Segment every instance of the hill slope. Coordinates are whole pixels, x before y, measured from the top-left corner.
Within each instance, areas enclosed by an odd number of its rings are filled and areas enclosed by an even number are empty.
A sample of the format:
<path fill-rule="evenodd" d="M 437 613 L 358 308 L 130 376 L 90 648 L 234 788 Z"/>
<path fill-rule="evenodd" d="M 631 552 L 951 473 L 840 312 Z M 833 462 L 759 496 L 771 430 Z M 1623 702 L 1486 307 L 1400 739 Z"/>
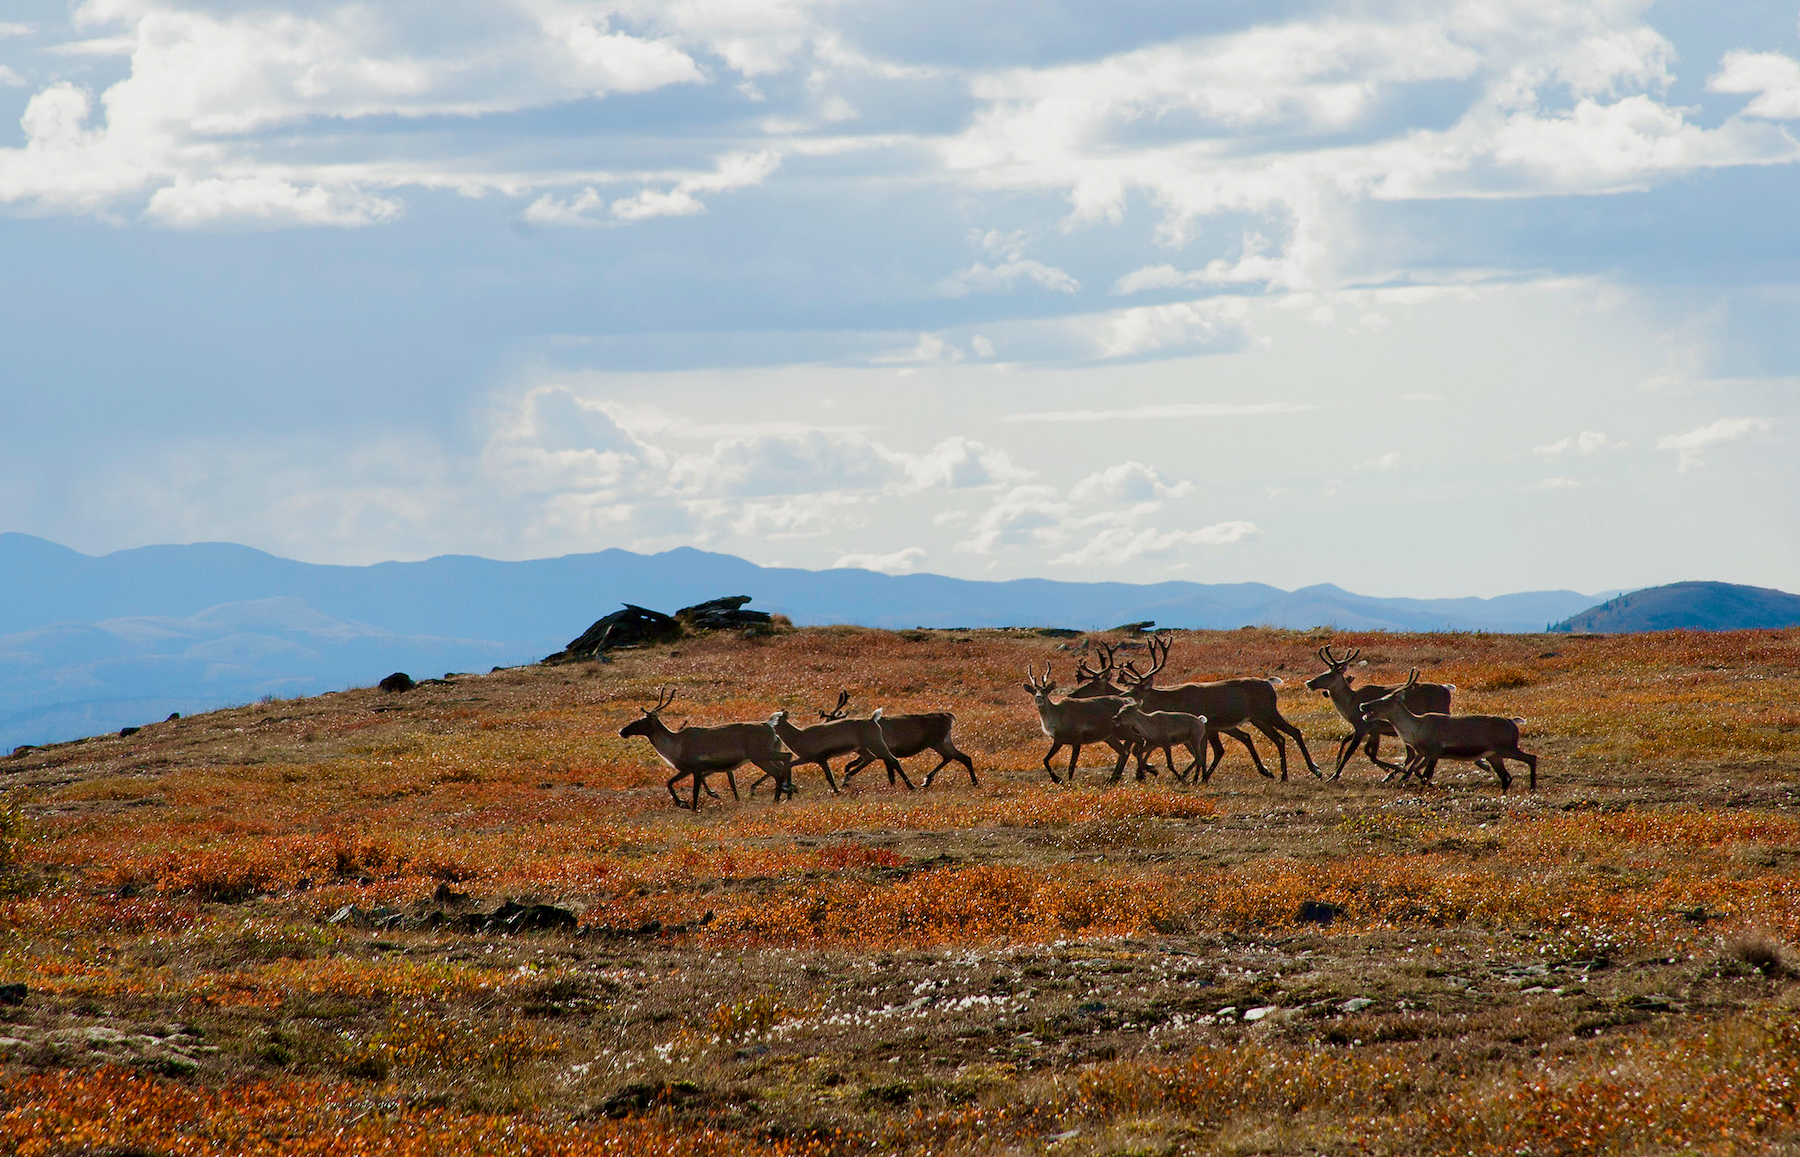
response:
<path fill-rule="evenodd" d="M 1729 583 L 1696 581 L 1670 584 L 1622 594 L 1555 624 L 1551 629 L 1558 632 L 1619 633 L 1683 629 L 1710 630 L 1769 629 L 1800 626 L 1800 596 L 1778 590 Z"/>

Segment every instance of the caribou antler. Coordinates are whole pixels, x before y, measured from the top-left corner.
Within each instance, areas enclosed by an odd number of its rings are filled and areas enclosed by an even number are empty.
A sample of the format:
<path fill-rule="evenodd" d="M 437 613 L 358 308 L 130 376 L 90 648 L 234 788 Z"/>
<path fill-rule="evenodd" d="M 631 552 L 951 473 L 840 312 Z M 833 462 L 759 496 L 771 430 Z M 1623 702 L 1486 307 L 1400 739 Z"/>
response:
<path fill-rule="evenodd" d="M 1116 667 L 1115 648 L 1099 640 L 1093 640 L 1095 647 L 1104 653 L 1104 664 L 1090 668 L 1085 658 L 1077 662 L 1076 675 L 1078 682 L 1091 682 L 1107 678 Z"/>
<path fill-rule="evenodd" d="M 674 687 L 658 687 L 658 699 L 654 708 L 642 709 L 646 715 L 658 715 L 672 702 L 676 695 Z"/>
<path fill-rule="evenodd" d="M 832 721 L 844 718 L 847 713 L 846 706 L 851 697 L 850 692 L 846 690 L 841 690 L 835 707 L 829 711 L 822 710 L 818 712 L 823 720 Z"/>

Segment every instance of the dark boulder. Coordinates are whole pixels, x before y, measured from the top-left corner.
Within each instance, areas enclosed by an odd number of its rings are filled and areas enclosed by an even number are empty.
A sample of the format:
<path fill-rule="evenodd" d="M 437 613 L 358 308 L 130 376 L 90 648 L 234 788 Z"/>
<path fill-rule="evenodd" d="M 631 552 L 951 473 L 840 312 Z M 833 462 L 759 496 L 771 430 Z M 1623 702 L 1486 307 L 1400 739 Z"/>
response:
<path fill-rule="evenodd" d="M 591 660 L 613 649 L 673 641 L 682 635 L 682 625 L 669 615 L 627 603 L 622 608 L 594 622 L 581 636 L 569 643 L 565 650 L 547 658 L 544 662 L 557 662 Z"/>
<path fill-rule="evenodd" d="M 395 672 L 381 680 L 378 686 L 383 692 L 404 692 L 412 690 L 417 684 L 409 675 L 403 672 Z"/>
<path fill-rule="evenodd" d="M 540 931 L 573 930 L 578 924 L 577 916 L 569 910 L 547 904 L 521 904 L 509 899 L 486 918 L 486 929 L 493 932 L 512 933 Z"/>
<path fill-rule="evenodd" d="M 1303 924 L 1316 924 L 1322 926 L 1327 926 L 1344 914 L 1344 910 L 1337 905 L 1328 902 L 1308 900 L 1302 902 L 1296 915 L 1296 922 Z"/>
<path fill-rule="evenodd" d="M 769 625 L 773 617 L 768 613 L 742 609 L 753 597 L 745 595 L 718 598 L 678 610 L 674 617 L 692 630 L 717 630 Z"/>

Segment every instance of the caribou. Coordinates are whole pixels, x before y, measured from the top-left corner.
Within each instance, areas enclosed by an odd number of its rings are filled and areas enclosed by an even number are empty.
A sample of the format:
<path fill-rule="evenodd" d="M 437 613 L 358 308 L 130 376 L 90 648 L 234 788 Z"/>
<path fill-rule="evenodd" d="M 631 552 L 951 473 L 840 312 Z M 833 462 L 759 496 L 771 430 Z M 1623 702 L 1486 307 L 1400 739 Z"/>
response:
<path fill-rule="evenodd" d="M 1122 669 L 1127 686 L 1123 693 L 1151 710 L 1180 712 L 1207 717 L 1213 757 L 1205 772 L 1207 779 L 1224 755 L 1220 732 L 1242 742 L 1261 776 L 1275 778 L 1263 764 L 1249 736 L 1239 727 L 1247 721 L 1274 744 L 1280 756 L 1281 780 L 1288 780 L 1288 755 L 1284 735 L 1293 738 L 1308 769 L 1319 779 L 1324 775 L 1312 759 L 1299 729 L 1281 715 L 1274 689 L 1279 680 L 1248 678 L 1187 684 L 1161 690 L 1152 684 L 1166 663 L 1171 643 L 1169 636 L 1155 636 L 1150 642 L 1152 665 L 1147 672 L 1139 672 L 1131 662 Z"/>
<path fill-rule="evenodd" d="M 838 784 L 832 775 L 829 759 L 854 752 L 865 763 L 880 759 L 887 768 L 891 784 L 896 772 L 909 791 L 915 788 L 884 739 L 882 713 L 878 707 L 867 720 L 841 717 L 806 727 L 797 727 L 791 723 L 786 709 L 778 711 L 769 719 L 769 724 L 785 746 L 794 753 L 794 766 L 815 763 L 821 767 L 834 794 L 838 791 Z M 840 708 L 847 700 L 847 696 L 840 700 Z M 846 784 L 850 774 L 846 770 Z"/>
<path fill-rule="evenodd" d="M 622 738 L 642 736 L 648 739 L 660 758 L 677 772 L 665 784 L 676 806 L 697 811 L 701 792 L 707 776 L 724 772 L 735 799 L 739 799 L 733 771 L 748 761 L 776 780 L 776 801 L 794 794 L 790 771 L 792 755 L 784 748 L 773 727 L 766 723 L 735 723 L 710 727 L 684 727 L 678 731 L 669 729 L 659 716 L 675 698 L 674 688 L 659 688 L 656 706 L 642 709 L 642 717 L 624 726 L 619 733 Z M 677 782 L 691 776 L 693 780 L 692 802 L 684 803 L 674 789 Z"/>
<path fill-rule="evenodd" d="M 1127 698 L 1115 721 L 1120 736 L 1146 748 L 1162 750 L 1173 774 L 1185 783 L 1189 774 L 1201 767 L 1207 757 L 1207 717 L 1182 712 L 1162 711 L 1144 711 L 1137 700 Z M 1193 763 L 1184 771 L 1176 768 L 1172 748 L 1177 744 L 1187 747 L 1193 756 Z M 1201 772 L 1201 783 L 1210 780 L 1210 767 Z M 1143 763 L 1139 764 L 1138 780 L 1143 779 Z"/>
<path fill-rule="evenodd" d="M 1115 783 L 1120 780 L 1131 749 L 1117 734 L 1117 717 L 1128 701 L 1116 696 L 1065 697 L 1062 701 L 1052 701 L 1050 695 L 1057 685 L 1050 677 L 1049 663 L 1040 679 L 1028 665 L 1024 689 L 1033 698 L 1044 734 L 1051 739 L 1052 745 L 1042 762 L 1053 782 L 1062 783 L 1050 761 L 1065 745 L 1072 748 L 1067 782 L 1073 783 L 1082 745 L 1104 743 L 1115 751 L 1118 758 L 1111 777 Z"/>
<path fill-rule="evenodd" d="M 1412 752 L 1406 767 L 1429 783 L 1440 758 L 1473 761 L 1494 771 L 1503 793 L 1508 790 L 1513 779 L 1505 766 L 1505 759 L 1513 759 L 1529 767 L 1529 789 L 1536 791 L 1537 757 L 1519 748 L 1519 726 L 1524 719 L 1481 715 L 1416 714 L 1407 708 L 1407 695 L 1417 684 L 1419 671 L 1413 668 L 1404 686 L 1362 705 L 1360 715 L 1365 721 L 1386 720 Z"/>
<path fill-rule="evenodd" d="M 1403 766 L 1382 760 L 1378 755 L 1381 737 L 1398 735 L 1394 726 L 1384 719 L 1364 720 L 1362 707 L 1395 691 L 1396 687 L 1373 684 L 1353 688 L 1346 670 L 1359 658 L 1360 648 L 1352 648 L 1342 660 L 1334 656 L 1328 644 L 1316 653 L 1328 669 L 1304 683 L 1307 689 L 1320 692 L 1352 727 L 1352 733 L 1340 743 L 1331 780 L 1337 780 L 1360 744 L 1370 760 L 1389 772 L 1383 782 L 1409 774 Z M 1404 696 L 1406 707 L 1415 714 L 1449 714 L 1454 684 L 1416 683 Z"/>
<path fill-rule="evenodd" d="M 971 758 L 955 746 L 952 734 L 956 717 L 950 712 L 930 712 L 879 717 L 881 736 L 896 759 L 905 759 L 929 749 L 939 755 L 940 761 L 925 777 L 923 786 L 929 789 L 939 771 L 952 762 L 960 762 L 968 772 L 973 786 L 979 784 Z M 830 711 L 820 710 L 819 715 L 827 721 L 844 718 L 851 693 L 841 690 L 836 706 Z M 874 761 L 874 757 L 860 754 L 843 769 L 843 781 L 846 786 L 853 776 Z M 894 784 L 894 773 L 889 769 L 889 783 Z"/>

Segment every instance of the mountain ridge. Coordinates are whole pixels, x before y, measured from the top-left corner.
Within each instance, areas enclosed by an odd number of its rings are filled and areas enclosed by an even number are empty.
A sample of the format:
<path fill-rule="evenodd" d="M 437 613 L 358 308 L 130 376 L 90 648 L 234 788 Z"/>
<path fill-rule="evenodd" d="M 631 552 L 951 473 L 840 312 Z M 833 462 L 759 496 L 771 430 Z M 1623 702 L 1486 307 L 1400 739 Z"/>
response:
<path fill-rule="evenodd" d="M 509 563 L 466 554 L 359 566 L 303 563 L 234 543 L 161 544 L 91 556 L 39 537 L 0 533 L 0 748 L 72 737 L 210 707 L 371 684 L 395 669 L 422 675 L 530 662 L 560 649 L 596 619 L 628 601 L 667 611 L 727 594 L 750 594 L 757 609 L 784 614 L 800 625 L 849 623 L 882 628 L 1052 626 L 1089 630 L 1149 619 L 1173 628 L 1334 627 L 1347 630 L 1531 632 L 1592 604 L 1597 596 L 1569 591 L 1529 592 L 1492 598 L 1410 599 L 1359 595 L 1327 582 L 1289 591 L 1263 583 L 1079 582 L 1053 579 L 969 580 L 931 574 L 891 575 L 852 567 L 818 571 L 768 566 L 688 546 L 648 556 L 618 549 Z"/>
<path fill-rule="evenodd" d="M 1686 581 L 1627 592 L 1568 617 L 1549 628 L 1554 632 L 1628 633 L 1683 629 L 1703 630 L 1772 629 L 1800 626 L 1800 596 L 1776 589 L 1712 581 Z"/>

